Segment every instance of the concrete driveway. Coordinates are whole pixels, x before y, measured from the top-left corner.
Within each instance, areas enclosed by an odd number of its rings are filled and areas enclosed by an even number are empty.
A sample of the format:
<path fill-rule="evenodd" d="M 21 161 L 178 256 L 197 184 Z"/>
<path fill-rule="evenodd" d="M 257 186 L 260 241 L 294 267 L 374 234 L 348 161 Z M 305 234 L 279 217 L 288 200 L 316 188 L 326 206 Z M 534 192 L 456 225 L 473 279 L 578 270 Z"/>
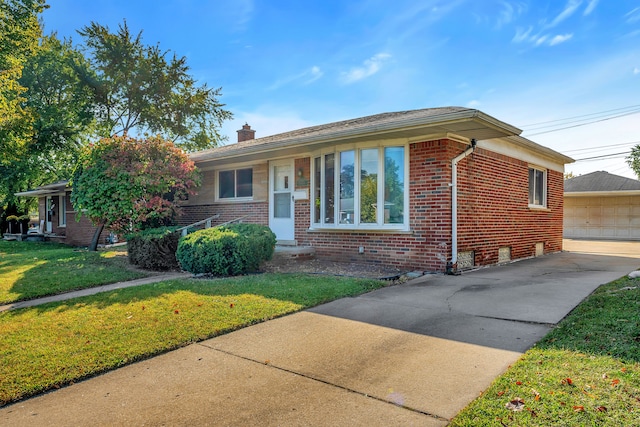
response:
<path fill-rule="evenodd" d="M 16 426 L 53 425 L 251 425 L 272 426 L 306 425 L 357 426 L 398 425 L 445 426 L 450 418 L 480 394 L 502 372 L 597 287 L 640 267 L 640 243 L 627 245 L 567 241 L 567 247 L 575 250 L 453 276 L 431 275 L 354 298 L 341 299 L 309 310 L 257 325 L 140 362 L 60 390 L 0 409 L 0 424 Z M 618 246 L 623 255 L 613 253 Z"/>

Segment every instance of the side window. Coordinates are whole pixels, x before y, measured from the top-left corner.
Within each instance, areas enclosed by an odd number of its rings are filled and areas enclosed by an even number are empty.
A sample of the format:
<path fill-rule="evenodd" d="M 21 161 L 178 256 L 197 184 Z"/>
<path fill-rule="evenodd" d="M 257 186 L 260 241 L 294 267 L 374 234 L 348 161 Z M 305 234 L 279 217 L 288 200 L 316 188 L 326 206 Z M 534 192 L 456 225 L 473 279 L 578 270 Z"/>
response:
<path fill-rule="evenodd" d="M 529 175 L 529 198 L 528 202 L 530 206 L 541 207 L 546 207 L 546 170 L 534 167 L 530 167 L 528 171 Z"/>

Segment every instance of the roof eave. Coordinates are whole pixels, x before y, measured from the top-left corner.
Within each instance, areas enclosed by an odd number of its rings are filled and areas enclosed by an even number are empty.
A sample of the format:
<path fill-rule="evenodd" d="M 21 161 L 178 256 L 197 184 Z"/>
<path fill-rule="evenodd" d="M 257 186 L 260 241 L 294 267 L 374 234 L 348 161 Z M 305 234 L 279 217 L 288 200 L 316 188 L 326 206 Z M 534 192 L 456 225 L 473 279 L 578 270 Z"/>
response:
<path fill-rule="evenodd" d="M 328 144 L 341 142 L 356 138 L 361 139 L 369 138 L 376 139 L 383 137 L 393 137 L 393 134 L 403 134 L 408 132 L 424 130 L 423 135 L 431 134 L 427 129 L 442 128 L 463 122 L 474 122 L 479 124 L 484 132 L 489 131 L 493 133 L 493 138 L 517 135 L 522 132 L 519 128 L 505 123 L 476 109 L 470 109 L 431 116 L 396 120 L 389 122 L 373 124 L 361 127 L 341 129 L 332 132 L 319 135 L 314 134 L 286 139 L 263 144 L 250 145 L 218 154 L 215 149 L 207 152 L 193 153 L 190 158 L 196 163 L 230 159 L 251 155 L 262 154 L 299 146 Z"/>

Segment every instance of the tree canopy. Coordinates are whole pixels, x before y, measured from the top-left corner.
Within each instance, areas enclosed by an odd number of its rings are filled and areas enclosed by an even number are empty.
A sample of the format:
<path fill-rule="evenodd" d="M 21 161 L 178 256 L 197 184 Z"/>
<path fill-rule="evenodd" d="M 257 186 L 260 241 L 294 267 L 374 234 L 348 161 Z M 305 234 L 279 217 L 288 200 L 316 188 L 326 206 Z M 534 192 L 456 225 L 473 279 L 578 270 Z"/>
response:
<path fill-rule="evenodd" d="M 194 151 L 214 147 L 223 138 L 218 130 L 224 120 L 231 118 L 231 113 L 223 109 L 224 105 L 217 100 L 222 90 L 210 88 L 205 84 L 199 86 L 189 72 L 185 57 L 169 56 L 169 51 L 162 51 L 158 45 L 153 46 L 143 44 L 141 32 L 134 36 L 124 21 L 115 33 L 110 32 L 109 28 L 94 22 L 78 31 L 84 39 L 85 51 L 91 62 L 93 73 L 82 73 L 81 78 L 92 91 L 99 134 L 104 137 L 129 134 L 135 129 L 137 134 L 158 133 L 173 141 L 187 151 Z"/>
<path fill-rule="evenodd" d="M 104 226 L 118 232 L 132 232 L 147 228 L 171 224 L 179 214 L 179 202 L 184 200 L 191 194 L 195 194 L 195 188 L 200 184 L 200 178 L 194 164 L 183 151 L 172 143 L 158 136 L 142 139 L 125 136 L 117 136 L 109 138 L 104 138 L 95 144 L 90 144 L 82 149 L 81 157 L 72 179 L 73 190 L 71 199 L 77 211 L 87 215 L 94 225 L 99 226 L 97 234 L 93 237 L 96 247 L 99 234 Z"/>
<path fill-rule="evenodd" d="M 630 155 L 626 157 L 626 161 L 628 165 L 634 172 L 640 180 L 640 145 L 637 145 L 632 148 Z"/>
<path fill-rule="evenodd" d="M 94 22 L 79 31 L 83 43 L 77 47 L 71 40 L 59 40 L 55 34 L 43 36 L 39 16 L 46 7 L 45 0 L 0 0 L 0 214 L 5 206 L 10 213 L 26 212 L 28 200 L 16 198 L 14 193 L 59 180 L 71 178 L 80 149 L 90 141 L 103 137 L 131 135 L 141 137 L 150 134 L 159 134 L 189 152 L 213 147 L 225 138 L 218 132 L 221 124 L 232 116 L 218 100 L 222 90 L 198 84 L 190 74 L 185 58 L 160 49 L 159 45 L 144 45 L 141 32 L 133 36 L 125 20 L 113 34 L 107 27 Z"/>
<path fill-rule="evenodd" d="M 14 161 L 21 159 L 32 134 L 33 113 L 24 105 L 26 88 L 20 82 L 26 62 L 38 51 L 38 41 L 42 34 L 38 20 L 38 16 L 45 7 L 44 0 L 2 0 L 0 4 L 0 154 L 0 209 L 9 204 L 7 208 L 8 213 L 16 213 L 18 209 L 13 196 L 16 187 L 6 185 L 14 182 L 16 178 L 11 175 L 20 175 L 21 171 L 13 166 Z"/>

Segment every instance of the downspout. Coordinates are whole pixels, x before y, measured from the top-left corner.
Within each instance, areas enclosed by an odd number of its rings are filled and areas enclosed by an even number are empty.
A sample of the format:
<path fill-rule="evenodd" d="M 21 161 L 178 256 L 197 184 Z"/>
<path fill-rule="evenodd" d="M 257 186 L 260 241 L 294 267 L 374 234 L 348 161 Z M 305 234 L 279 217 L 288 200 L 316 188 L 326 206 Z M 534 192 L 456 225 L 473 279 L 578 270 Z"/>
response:
<path fill-rule="evenodd" d="M 446 274 L 457 274 L 458 249 L 457 240 L 457 167 L 457 163 L 475 151 L 477 140 L 472 138 L 470 147 L 459 155 L 452 159 L 452 180 L 451 184 L 452 190 L 452 218 L 451 222 L 452 226 L 452 254 L 451 259 L 446 266 Z"/>

